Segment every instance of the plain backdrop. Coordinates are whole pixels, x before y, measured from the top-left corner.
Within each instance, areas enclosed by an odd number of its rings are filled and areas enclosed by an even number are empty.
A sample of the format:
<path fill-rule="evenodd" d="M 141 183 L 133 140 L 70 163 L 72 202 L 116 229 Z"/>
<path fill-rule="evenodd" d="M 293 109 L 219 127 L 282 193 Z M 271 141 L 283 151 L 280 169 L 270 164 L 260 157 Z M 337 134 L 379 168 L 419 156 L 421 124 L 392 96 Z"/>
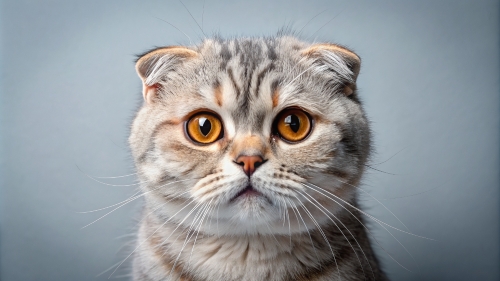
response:
<path fill-rule="evenodd" d="M 367 171 L 360 194 L 366 211 L 390 225 L 433 240 L 419 238 L 373 222 L 369 224 L 379 245 L 374 245 L 391 280 L 499 280 L 499 167 L 499 1 L 263 1 L 201 1 L 185 0 L 186 9 L 180 1 L 37 1 L 3 0 L 0 7 L 0 64 L 0 279 L 4 281 L 23 280 L 107 280 L 110 272 L 98 275 L 122 260 L 131 252 L 141 204 L 138 199 L 85 228 L 81 229 L 114 208 L 86 214 L 78 213 L 112 205 L 126 199 L 135 192 L 137 186 L 110 186 L 98 183 L 86 176 L 118 176 L 134 173 L 127 143 L 130 122 L 142 101 L 140 81 L 134 71 L 135 55 L 156 46 L 199 43 L 204 37 L 195 19 L 208 36 L 218 33 L 224 37 L 273 35 L 282 27 L 293 28 L 303 40 L 335 42 L 348 46 L 363 58 L 358 87 L 373 129 L 375 153 L 371 161 L 373 168 Z M 102 180 L 118 185 L 136 184 L 136 179 L 132 177 Z M 129 260 L 111 277 L 127 279 Z"/>

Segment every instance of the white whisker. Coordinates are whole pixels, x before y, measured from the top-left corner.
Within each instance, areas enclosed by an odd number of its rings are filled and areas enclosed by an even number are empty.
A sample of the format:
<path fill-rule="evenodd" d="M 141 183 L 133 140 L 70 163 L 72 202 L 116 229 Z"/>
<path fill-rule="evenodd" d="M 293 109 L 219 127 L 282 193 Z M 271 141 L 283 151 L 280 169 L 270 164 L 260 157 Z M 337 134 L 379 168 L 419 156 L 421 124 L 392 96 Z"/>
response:
<path fill-rule="evenodd" d="M 158 206 L 150 212 L 148 214 L 144 215 L 142 219 L 141 218 L 141 223 L 149 216 L 153 213 L 173 200 L 179 197 L 184 194 L 189 192 L 190 191 L 186 191 L 160 204 L 158 204 Z"/>
<path fill-rule="evenodd" d="M 349 210 L 344 206 L 334 199 L 324 194 L 322 194 L 326 197 L 330 199 L 349 212 L 370 234 L 372 232 Z M 366 213 L 355 207 L 351 204 L 347 202 L 339 197 L 325 190 L 320 187 L 316 186 L 318 188 L 330 194 L 363 214 L 364 214 L 368 216 L 371 216 Z M 408 271 L 411 272 L 411 271 L 401 264 L 389 254 L 389 252 L 385 250 L 385 248 L 381 246 L 377 239 L 373 238 L 376 242 L 384 251 L 390 258 L 403 268 Z M 405 250 L 410 256 L 414 259 L 413 257 L 400 241 L 389 231 L 382 225 L 379 222 L 375 221 L 388 232 Z M 315 192 L 320 192 L 308 186 L 305 186 L 317 191 Z"/>
<path fill-rule="evenodd" d="M 300 214 L 300 211 L 299 211 L 297 206 L 289 199 L 288 200 L 292 208 L 296 210 L 296 214 L 298 214 L 300 218 L 304 225 L 306 231 L 307 231 L 309 238 L 311 244 L 313 248 L 313 249 L 319 264 L 319 256 L 316 250 L 316 248 L 314 244 L 309 230 L 304 220 Z M 295 211 L 294 212 L 295 214 Z"/>
<path fill-rule="evenodd" d="M 192 41 L 190 37 L 183 31 L 179 29 L 179 28 L 167 21 L 163 19 L 156 17 L 154 18 L 158 18 L 156 19 L 160 20 L 168 24 L 172 27 L 174 28 L 183 34 L 187 37 L 190 43 L 190 45 L 192 45 Z"/>
<path fill-rule="evenodd" d="M 349 233 L 353 238 L 364 256 L 366 261 L 367 261 L 372 273 L 374 280 L 375 276 L 368 259 L 365 254 L 361 246 L 356 239 L 349 229 L 344 224 L 341 220 L 340 220 L 326 208 L 313 197 L 305 192 L 299 192 L 301 191 L 297 192 L 304 197 L 307 200 L 314 206 L 320 210 L 337 228 L 346 240 L 352 249 L 356 256 L 363 272 L 363 275 L 365 275 L 363 266 L 356 251 L 353 246 L 350 242 L 349 240 L 332 218 L 328 215 L 329 214 L 335 218 Z M 311 202 L 306 196 L 306 195 L 310 197 L 315 203 Z M 326 215 L 325 211 L 329 212 Z M 324 211 L 322 209 L 326 210 Z"/>
<path fill-rule="evenodd" d="M 292 241 L 291 228 L 291 224 L 288 210 L 286 201 L 283 199 L 285 205 L 286 217 L 288 222 L 289 234 L 290 249 L 292 249 Z"/>
<path fill-rule="evenodd" d="M 190 265 L 191 259 L 196 243 L 199 233 L 200 232 L 206 216 L 211 208 L 213 208 L 211 204 L 213 200 L 213 199 L 206 205 L 208 205 L 200 221 L 197 232 L 192 248 L 190 255 L 188 259 L 188 263 L 186 267 L 186 269 L 188 269 Z"/>
<path fill-rule="evenodd" d="M 115 269 L 108 278 L 109 279 L 116 271 L 132 254 L 142 245 L 151 237 L 161 228 L 171 219 L 180 212 L 192 203 L 195 201 L 193 200 L 189 201 L 187 204 L 171 217 L 168 219 L 161 225 L 151 234 L 143 241 L 123 260 Z"/>
<path fill-rule="evenodd" d="M 169 274 L 167 280 L 170 280 L 170 277 L 177 264 L 178 261 L 185 247 L 190 240 L 192 236 L 194 236 L 195 231 L 196 227 L 195 225 L 198 220 L 201 220 L 201 216 L 206 208 L 208 207 L 208 204 L 204 203 L 199 203 L 203 205 L 201 209 L 198 210 L 194 218 L 193 217 L 193 221 L 190 225 L 189 229 L 187 230 L 186 237 L 182 246 L 173 264 Z"/>
<path fill-rule="evenodd" d="M 392 159 L 392 158 L 396 156 L 401 152 L 407 148 L 407 147 L 401 149 L 393 155 L 387 159 L 381 162 L 370 164 L 370 166 L 379 165 L 387 162 Z"/>
<path fill-rule="evenodd" d="M 217 208 L 217 216 L 216 214 L 217 218 L 217 223 L 216 221 L 217 225 L 217 232 L 218 238 L 220 238 L 219 225 L 219 214 L 220 204 L 221 206 L 220 201 Z"/>
<path fill-rule="evenodd" d="M 339 280 L 342 280 L 340 274 L 340 269 L 336 260 L 336 258 L 333 250 L 324 232 L 319 224 L 306 207 L 302 204 L 301 206 L 306 213 L 311 219 L 312 221 L 320 232 L 320 233 L 327 244 L 332 254 L 337 270 L 339 276 Z M 299 201 L 300 201 L 298 197 L 294 195 L 295 198 Z"/>
<path fill-rule="evenodd" d="M 131 173 L 133 174 L 129 174 L 120 176 L 115 176 L 99 177 L 95 177 L 93 178 L 102 179 L 111 179 L 122 178 L 131 176 L 136 175 L 138 174 L 136 173 Z"/>
<path fill-rule="evenodd" d="M 118 203 L 105 207 L 99 209 L 88 211 L 80 212 L 76 212 L 82 214 L 88 213 L 91 213 L 107 209 L 111 208 L 115 206 L 121 205 L 121 204 L 125 203 L 125 204 L 135 200 L 147 194 L 157 190 L 161 188 L 175 183 L 187 181 L 197 179 L 195 178 L 193 179 L 189 179 L 176 181 L 165 184 L 155 188 L 143 193 L 140 195 L 134 196 L 139 193 L 141 192 L 139 191 L 137 192 L 133 195 L 127 199 Z"/>
<path fill-rule="evenodd" d="M 203 29 L 199 24 L 198 22 L 194 17 L 189 10 L 181 0 L 179 0 L 179 1 L 184 7 L 191 17 L 195 22 L 196 24 L 202 32 L 202 33 L 205 37 L 205 38 L 207 37 L 203 30 Z"/>
<path fill-rule="evenodd" d="M 305 73 L 310 70 L 316 67 L 318 67 L 317 65 L 313 65 L 309 67 L 300 73 L 289 82 L 283 87 L 284 90 L 289 87 L 292 83 Z"/>
<path fill-rule="evenodd" d="M 327 9 L 317 14 L 306 23 L 297 33 L 297 34 L 301 34 L 301 31 L 313 20 L 320 15 L 326 12 L 327 11 L 329 10 Z"/>
<path fill-rule="evenodd" d="M 345 7 L 343 10 L 338 13 L 328 21 L 324 24 L 317 30 L 315 32 L 308 36 L 307 40 L 310 40 L 311 37 L 317 33 L 322 29 L 328 24 L 341 14 L 347 9 Z M 313 40 L 316 41 L 316 40 L 317 39 Z"/>
<path fill-rule="evenodd" d="M 333 196 L 350 206 L 350 207 L 354 208 L 366 216 L 374 220 L 375 221 L 385 225 L 395 230 L 402 232 L 406 234 L 425 239 L 433 241 L 437 241 L 434 239 L 428 238 L 423 236 L 417 235 L 407 231 L 402 230 L 386 223 L 376 218 L 369 214 L 354 206 L 346 201 L 335 195 L 331 193 L 329 193 Z M 318 186 L 311 183 L 308 183 L 315 186 L 319 188 Z M 325 189 L 320 188 L 323 190 Z"/>
<path fill-rule="evenodd" d="M 136 186 L 142 184 L 139 182 L 140 183 L 130 184 L 123 185 L 119 184 L 110 184 L 100 181 L 96 178 L 93 177 L 82 171 L 78 165 L 75 165 L 79 171 L 89 178 L 95 181 L 104 185 L 110 186 L 121 187 Z"/>
<path fill-rule="evenodd" d="M 379 200 L 383 201 L 390 200 L 400 199 L 407 198 L 423 194 L 437 189 L 443 186 L 444 185 L 440 185 L 440 186 L 435 187 L 424 191 L 408 195 L 395 197 L 378 199 Z M 359 201 L 375 201 L 375 199 L 359 199 Z"/>

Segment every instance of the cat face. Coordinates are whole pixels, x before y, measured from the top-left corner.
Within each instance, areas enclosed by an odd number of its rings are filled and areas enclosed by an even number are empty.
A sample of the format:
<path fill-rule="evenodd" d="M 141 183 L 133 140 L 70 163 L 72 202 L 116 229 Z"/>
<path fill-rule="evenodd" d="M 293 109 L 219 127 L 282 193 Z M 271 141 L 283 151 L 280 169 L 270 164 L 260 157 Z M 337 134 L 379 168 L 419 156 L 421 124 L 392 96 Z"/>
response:
<path fill-rule="evenodd" d="M 319 203 L 333 214 L 341 207 L 332 200 L 327 200 L 326 195 L 335 196 L 344 200 L 351 200 L 369 153 L 370 138 L 368 125 L 355 92 L 355 81 L 359 70 L 360 60 L 354 53 L 337 45 L 325 44 L 310 45 L 289 37 L 267 39 L 207 40 L 196 48 L 176 47 L 159 48 L 139 57 L 136 70 L 143 81 L 143 94 L 145 102 L 134 120 L 129 141 L 144 191 L 149 211 L 185 226 L 197 225 L 206 232 L 225 234 L 301 232 L 328 218 Z M 297 221 L 284 219 L 293 211 Z"/>

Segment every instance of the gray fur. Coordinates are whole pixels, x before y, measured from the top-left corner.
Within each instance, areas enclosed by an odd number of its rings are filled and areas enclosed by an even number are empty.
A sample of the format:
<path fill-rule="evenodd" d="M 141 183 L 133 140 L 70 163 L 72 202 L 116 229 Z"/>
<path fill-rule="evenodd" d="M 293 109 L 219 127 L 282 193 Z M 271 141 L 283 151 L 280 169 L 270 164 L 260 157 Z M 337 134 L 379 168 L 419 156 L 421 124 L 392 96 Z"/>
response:
<path fill-rule="evenodd" d="M 359 58 L 350 50 L 334 44 L 309 44 L 290 37 L 270 37 L 272 38 L 208 39 L 198 46 L 157 49 L 142 56 L 137 63 L 137 70 L 144 83 L 144 95 L 147 99 L 134 120 L 129 140 L 145 197 L 144 218 L 140 227 L 134 261 L 134 280 L 386 280 L 373 253 L 356 201 L 356 190 L 370 151 L 370 129 L 354 88 L 360 64 Z M 314 119 L 312 131 L 306 139 L 294 144 L 287 143 L 275 135 L 272 128 L 274 120 L 282 110 L 290 107 L 301 108 Z M 185 132 L 185 123 L 191 114 L 200 110 L 213 112 L 223 120 L 224 137 L 211 145 L 198 145 L 189 140 Z M 266 161 L 249 178 L 234 161 L 238 155 L 259 155 Z M 249 184 L 264 196 L 232 202 L 232 198 Z"/>

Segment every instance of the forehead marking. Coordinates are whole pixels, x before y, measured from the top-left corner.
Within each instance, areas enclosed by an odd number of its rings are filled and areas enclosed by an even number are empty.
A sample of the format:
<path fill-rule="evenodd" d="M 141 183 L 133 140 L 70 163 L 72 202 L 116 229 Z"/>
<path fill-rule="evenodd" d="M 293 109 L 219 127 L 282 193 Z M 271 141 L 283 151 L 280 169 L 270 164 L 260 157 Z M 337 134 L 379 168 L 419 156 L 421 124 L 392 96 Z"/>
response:
<path fill-rule="evenodd" d="M 223 103 L 222 87 L 219 82 L 215 85 L 214 92 L 215 100 L 219 107 L 221 107 Z"/>
<path fill-rule="evenodd" d="M 235 79 L 232 68 L 229 68 L 228 71 L 228 75 L 231 81 L 236 92 L 236 98 L 238 99 L 240 95 L 240 91 L 241 91 Z"/>
<path fill-rule="evenodd" d="M 279 102 L 279 88 L 276 88 L 272 93 L 272 105 L 274 109 L 278 104 Z"/>
<path fill-rule="evenodd" d="M 259 96 L 260 88 L 261 83 L 265 76 L 274 69 L 274 65 L 275 64 L 271 63 L 263 69 L 257 76 L 257 82 L 255 89 L 255 96 L 257 97 Z"/>

